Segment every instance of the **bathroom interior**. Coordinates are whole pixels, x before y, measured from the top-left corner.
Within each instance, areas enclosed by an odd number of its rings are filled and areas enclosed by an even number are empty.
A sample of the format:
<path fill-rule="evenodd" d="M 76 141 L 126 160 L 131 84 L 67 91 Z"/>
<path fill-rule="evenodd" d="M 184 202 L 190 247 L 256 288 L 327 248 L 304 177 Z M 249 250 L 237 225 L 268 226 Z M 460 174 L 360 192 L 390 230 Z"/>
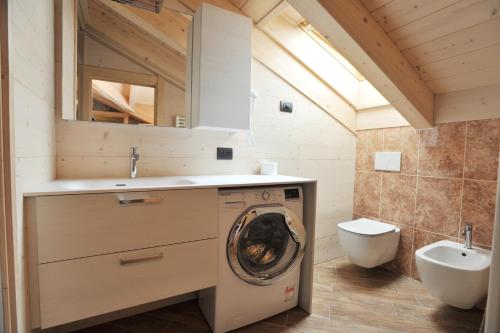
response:
<path fill-rule="evenodd" d="M 500 333 L 500 188 L 498 184 L 500 143 L 500 0 L 0 0 L 0 283 L 0 333 L 57 332 L 103 333 L 238 332 L 399 332 Z"/>

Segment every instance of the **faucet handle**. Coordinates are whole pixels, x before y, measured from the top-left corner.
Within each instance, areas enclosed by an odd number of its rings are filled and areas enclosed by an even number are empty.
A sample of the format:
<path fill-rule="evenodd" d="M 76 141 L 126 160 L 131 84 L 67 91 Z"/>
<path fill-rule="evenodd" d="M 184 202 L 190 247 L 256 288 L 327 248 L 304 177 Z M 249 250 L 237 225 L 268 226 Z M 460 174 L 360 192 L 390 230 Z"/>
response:
<path fill-rule="evenodd" d="M 131 153 L 131 157 L 132 156 L 137 159 L 139 159 L 139 154 L 137 153 L 138 147 L 134 146 L 136 147 L 131 147 L 130 149 Z"/>

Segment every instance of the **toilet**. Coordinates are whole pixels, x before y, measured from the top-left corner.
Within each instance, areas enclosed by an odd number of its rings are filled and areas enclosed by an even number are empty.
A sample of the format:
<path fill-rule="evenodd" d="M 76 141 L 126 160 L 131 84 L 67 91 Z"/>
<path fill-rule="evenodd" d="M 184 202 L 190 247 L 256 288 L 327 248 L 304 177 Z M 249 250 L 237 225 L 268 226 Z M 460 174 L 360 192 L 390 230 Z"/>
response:
<path fill-rule="evenodd" d="M 393 225 L 365 218 L 355 220 L 341 223 L 338 224 L 339 237 L 340 243 L 346 255 L 352 263 L 365 268 L 372 268 L 381 265 L 394 259 L 396 254 L 400 237 L 400 229 Z"/>

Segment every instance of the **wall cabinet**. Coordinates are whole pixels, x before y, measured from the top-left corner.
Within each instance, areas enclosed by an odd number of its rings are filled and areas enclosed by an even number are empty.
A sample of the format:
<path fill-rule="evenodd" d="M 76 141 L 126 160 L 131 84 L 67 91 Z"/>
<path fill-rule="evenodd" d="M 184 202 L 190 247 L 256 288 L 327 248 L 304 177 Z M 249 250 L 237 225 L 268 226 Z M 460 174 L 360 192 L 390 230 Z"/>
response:
<path fill-rule="evenodd" d="M 216 285 L 217 276 L 217 189 L 194 189 L 188 190 L 86 194 L 31 197 L 26 199 L 28 238 L 31 320 L 32 328 L 47 328 L 159 300 Z"/>
<path fill-rule="evenodd" d="M 251 55 L 251 34 L 252 24 L 250 18 L 207 4 L 203 3 L 195 14 L 189 29 L 188 47 L 187 94 L 187 104 L 191 127 L 196 128 L 210 128 L 239 129 L 248 130 L 250 125 Z"/>

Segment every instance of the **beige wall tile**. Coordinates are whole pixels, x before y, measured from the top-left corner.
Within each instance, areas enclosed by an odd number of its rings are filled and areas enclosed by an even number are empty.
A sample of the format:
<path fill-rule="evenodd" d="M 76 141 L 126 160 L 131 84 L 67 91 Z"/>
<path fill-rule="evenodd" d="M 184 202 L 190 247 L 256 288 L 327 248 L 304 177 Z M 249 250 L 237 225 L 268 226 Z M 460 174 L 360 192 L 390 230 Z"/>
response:
<path fill-rule="evenodd" d="M 398 128 L 390 128 L 382 130 L 384 134 L 383 143 L 383 151 L 394 151 L 402 153 L 401 169 L 401 173 L 413 175 L 417 173 L 418 147 L 418 133 L 413 127 L 400 127 Z"/>
<path fill-rule="evenodd" d="M 464 176 L 468 179 L 488 180 L 495 181 L 497 178 L 499 158 L 500 140 L 500 119 L 494 119 L 490 120 L 484 120 L 467 122 L 467 132 Z"/>
<path fill-rule="evenodd" d="M 368 172 L 358 172 L 356 176 L 354 198 L 354 214 L 363 215 L 376 218 L 379 218 L 380 194 L 381 174 Z"/>
<path fill-rule="evenodd" d="M 477 243 L 490 246 L 492 239 L 495 212 L 496 194 L 496 182 L 484 181 L 465 180 L 464 183 L 463 197 L 462 214 L 462 228 L 467 223 L 473 223 L 473 241 Z"/>
<path fill-rule="evenodd" d="M 430 129 L 420 130 L 420 145 L 419 150 L 418 175 L 440 177 L 461 178 L 463 175 L 464 157 L 465 141 L 465 130 L 466 126 L 464 122 L 459 123 L 451 123 L 438 125 Z"/>
<path fill-rule="evenodd" d="M 464 241 L 460 235 L 461 229 L 466 222 L 474 225 L 473 244 L 486 248 L 491 246 L 492 233 L 495 209 L 496 181 L 499 162 L 498 153 L 500 149 L 500 119 L 492 119 L 436 125 L 433 129 L 417 130 L 410 127 L 390 128 L 358 132 L 357 168 L 373 168 L 373 153 L 379 149 L 382 140 L 382 151 L 402 151 L 402 173 L 372 172 L 370 176 L 363 175 L 363 179 L 359 179 L 363 173 L 356 173 L 354 200 L 354 218 L 367 217 L 401 226 L 402 232 L 397 258 L 385 267 L 416 277 L 414 262 L 414 250 L 424 245 L 448 237 L 453 240 Z M 375 215 L 378 192 L 366 193 L 370 187 L 376 188 L 375 174 L 382 178 L 380 189 L 380 215 Z M 408 241 L 415 235 L 415 240 Z M 379 138 L 382 130 L 383 137 Z"/>
<path fill-rule="evenodd" d="M 462 180 L 452 179 L 436 178 L 418 177 L 415 226 L 420 229 L 450 236 L 457 237 L 460 224 L 460 212 L 461 202 Z"/>
<path fill-rule="evenodd" d="M 416 182 L 416 176 L 409 176 L 394 174 L 382 174 L 382 176 L 380 219 L 401 224 L 413 226 L 414 222 L 415 210 Z"/>
<path fill-rule="evenodd" d="M 382 151 L 383 145 L 383 130 L 368 130 L 364 131 L 357 132 L 356 159 L 356 171 L 374 171 L 374 153 L 378 151 Z"/>
<path fill-rule="evenodd" d="M 400 238 L 397 252 L 396 259 L 387 264 L 387 268 L 393 271 L 401 273 L 407 276 L 411 276 L 411 267 L 414 255 L 413 244 L 414 230 L 413 226 L 397 225 L 396 226 L 401 229 Z"/>

